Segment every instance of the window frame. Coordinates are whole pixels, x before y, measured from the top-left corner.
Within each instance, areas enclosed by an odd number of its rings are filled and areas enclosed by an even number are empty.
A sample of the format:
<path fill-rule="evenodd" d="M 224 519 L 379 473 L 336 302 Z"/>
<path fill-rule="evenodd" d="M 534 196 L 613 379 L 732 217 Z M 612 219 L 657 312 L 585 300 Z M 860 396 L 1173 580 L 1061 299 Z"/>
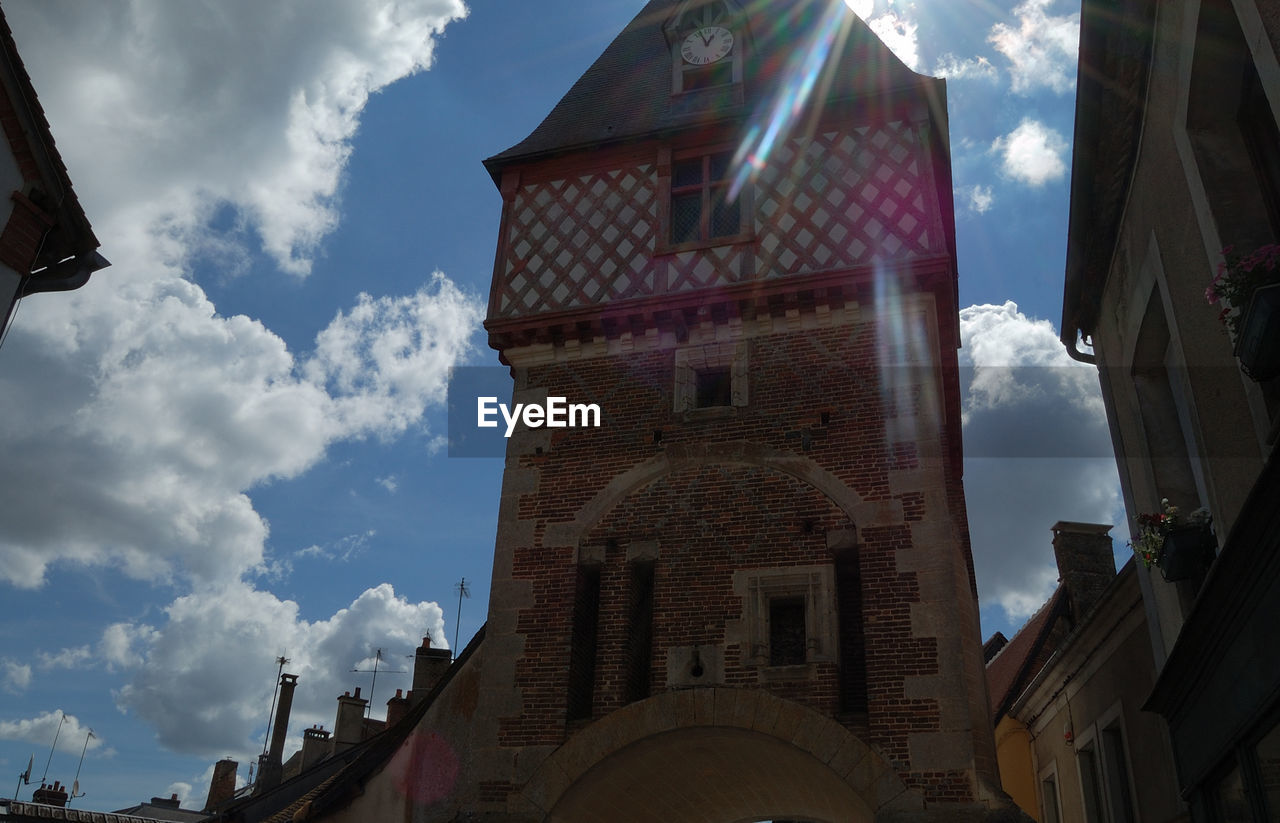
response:
<path fill-rule="evenodd" d="M 1140 823 L 1141 819 L 1127 729 L 1121 704 L 1117 703 L 1100 715 L 1083 733 L 1077 735 L 1074 745 L 1082 806 L 1086 823 Z M 1096 790 L 1096 812 L 1091 815 L 1085 761 L 1083 756 L 1087 752 L 1092 761 L 1091 777 Z M 1114 754 L 1107 744 L 1107 733 L 1118 734 L 1120 764 L 1113 761 Z M 1127 803 L 1124 815 L 1116 807 L 1116 803 Z M 1117 780 L 1123 781 L 1123 785 L 1115 785 Z"/>
<path fill-rule="evenodd" d="M 790 567 L 783 569 L 760 569 L 735 573 L 735 589 L 745 594 L 744 619 L 746 626 L 742 665 L 766 672 L 790 672 L 822 662 L 835 663 L 838 643 L 835 633 L 834 609 L 835 601 L 834 572 L 830 565 L 809 567 Z M 805 654 L 803 663 L 772 665 L 770 643 L 771 637 L 770 614 L 772 601 L 791 598 L 803 599 L 805 610 Z"/>
<path fill-rule="evenodd" d="M 1061 799 L 1062 788 L 1057 769 L 1057 761 L 1053 760 L 1037 774 L 1037 791 L 1044 823 L 1062 823 L 1063 819 Z M 1053 800 L 1052 815 L 1050 815 L 1050 807 L 1045 791 L 1045 785 L 1052 785 L 1054 794 Z"/>
<path fill-rule="evenodd" d="M 753 186 L 747 183 L 738 194 L 739 225 L 736 234 L 711 236 L 712 189 L 721 188 L 727 189 L 732 183 L 732 167 L 721 181 L 710 179 L 712 157 L 725 154 L 732 156 L 736 149 L 735 144 L 713 144 L 707 146 L 685 149 L 661 148 L 657 165 L 659 226 L 655 246 L 655 255 L 662 255 L 751 242 L 754 238 L 754 201 Z M 701 195 L 699 218 L 699 238 L 674 243 L 671 238 L 674 196 L 686 194 L 699 191 Z M 697 185 L 674 186 L 674 165 L 697 158 L 702 160 L 703 178 Z"/>
<path fill-rule="evenodd" d="M 683 413 L 687 419 L 699 417 L 712 417 L 732 413 L 748 404 L 747 341 L 729 342 L 686 346 L 676 350 L 674 366 L 673 408 L 677 414 Z M 730 404 L 698 406 L 698 375 L 704 371 L 728 369 L 730 382 Z"/>

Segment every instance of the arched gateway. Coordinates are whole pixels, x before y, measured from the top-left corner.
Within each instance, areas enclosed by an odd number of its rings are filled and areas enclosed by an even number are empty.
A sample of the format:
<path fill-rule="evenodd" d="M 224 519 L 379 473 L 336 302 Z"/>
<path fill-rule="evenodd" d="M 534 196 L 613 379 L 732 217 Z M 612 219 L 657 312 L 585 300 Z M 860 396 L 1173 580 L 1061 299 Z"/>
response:
<path fill-rule="evenodd" d="M 727 822 L 772 820 L 872 822 L 878 809 L 922 810 L 921 796 L 906 787 L 886 760 L 836 721 L 760 690 L 711 688 L 663 693 L 619 710 L 582 731 L 546 759 L 522 791 L 534 805 L 546 811 L 548 820 L 570 823 L 607 820 L 626 823 L 722 820 Z M 625 802 L 625 798 L 644 798 L 644 802 Z"/>
<path fill-rule="evenodd" d="M 381 747 L 296 807 L 297 819 L 444 821 L 802 821 L 830 823 L 981 819 L 1000 809 L 961 474 L 956 261 L 944 82 L 910 72 L 840 0 L 651 0 L 525 141 L 485 162 L 504 199 L 486 330 L 515 380 L 514 403 L 598 405 L 600 427 L 519 427 L 508 440 L 487 627 L 433 693 Z"/>

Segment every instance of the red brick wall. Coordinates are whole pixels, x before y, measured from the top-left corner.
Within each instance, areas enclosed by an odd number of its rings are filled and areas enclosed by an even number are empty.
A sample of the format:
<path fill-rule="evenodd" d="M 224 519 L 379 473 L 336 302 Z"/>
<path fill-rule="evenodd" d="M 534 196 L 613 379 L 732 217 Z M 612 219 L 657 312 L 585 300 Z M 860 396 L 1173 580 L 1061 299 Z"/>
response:
<path fill-rule="evenodd" d="M 834 716 L 838 705 L 837 664 L 812 663 L 813 676 L 789 681 L 763 680 L 738 642 L 727 642 L 726 631 L 743 617 L 743 598 L 733 590 L 734 570 L 831 564 L 827 533 L 857 527 L 868 673 L 868 715 L 855 721 L 860 734 L 903 770 L 909 770 L 908 735 L 941 730 L 938 700 L 906 697 L 904 678 L 939 672 L 938 645 L 934 639 L 912 637 L 911 604 L 921 600 L 915 573 L 898 571 L 897 553 L 911 547 L 910 523 L 933 518 L 964 525 L 958 466 L 948 467 L 947 509 L 935 512 L 921 492 L 891 493 L 889 472 L 919 467 L 915 442 L 886 442 L 886 412 L 877 361 L 875 323 L 865 323 L 752 338 L 748 343 L 749 404 L 723 415 L 673 412 L 674 352 L 666 349 L 528 368 L 526 387 L 603 407 L 602 428 L 553 430 L 549 448 L 520 458 L 520 466 L 538 471 L 538 490 L 519 499 L 519 519 L 534 522 L 534 544 L 515 549 L 513 577 L 532 583 L 534 604 L 520 614 L 516 628 L 525 643 L 515 671 L 523 712 L 500 719 L 501 746 L 556 745 L 566 740 L 565 701 L 578 547 L 543 545 L 547 525 L 569 522 L 617 476 L 665 451 L 702 443 L 744 442 L 803 455 L 852 489 L 862 501 L 898 500 L 904 513 L 902 525 L 855 525 L 831 499 L 806 482 L 771 468 L 743 463 L 704 464 L 667 474 L 623 499 L 589 530 L 581 546 L 582 556 L 603 559 L 594 718 L 623 706 L 627 671 L 628 542 L 657 541 L 651 694 L 665 688 L 667 647 L 724 644 L 724 684 L 761 687 Z M 932 798 L 970 797 L 971 776 L 963 772 L 919 772 L 903 776 Z M 907 402 L 918 403 L 918 392 L 907 392 Z M 809 433 L 806 450 L 799 432 Z"/>

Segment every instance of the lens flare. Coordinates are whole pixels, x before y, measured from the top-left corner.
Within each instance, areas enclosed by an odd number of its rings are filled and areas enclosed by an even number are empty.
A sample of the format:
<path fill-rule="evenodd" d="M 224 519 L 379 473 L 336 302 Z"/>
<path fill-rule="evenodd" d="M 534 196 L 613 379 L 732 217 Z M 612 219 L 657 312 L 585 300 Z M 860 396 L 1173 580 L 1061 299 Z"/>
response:
<path fill-rule="evenodd" d="M 820 21 L 807 27 L 800 14 L 793 12 L 777 19 L 772 30 L 763 34 L 767 39 L 782 39 L 807 36 L 809 42 L 801 47 L 788 50 L 791 56 L 778 84 L 775 98 L 749 126 L 733 157 L 734 172 L 728 195 L 731 200 L 737 196 L 758 171 L 764 168 L 775 145 L 796 129 L 796 121 L 820 81 L 824 90 L 829 84 L 833 65 L 829 59 L 833 52 L 838 53 L 848 35 L 853 17 L 842 0 L 826 3 Z M 811 31 L 806 35 L 801 32 L 807 28 Z"/>

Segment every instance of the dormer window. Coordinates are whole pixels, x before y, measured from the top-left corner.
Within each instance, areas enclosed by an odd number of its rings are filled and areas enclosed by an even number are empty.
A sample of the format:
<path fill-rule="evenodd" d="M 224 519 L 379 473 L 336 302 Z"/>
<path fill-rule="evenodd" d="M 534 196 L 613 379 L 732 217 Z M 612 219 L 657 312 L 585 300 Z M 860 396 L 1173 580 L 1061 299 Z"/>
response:
<path fill-rule="evenodd" d="M 738 16 L 725 0 L 709 0 L 709 2 L 688 2 L 683 5 L 664 29 L 671 47 L 673 64 L 673 93 L 680 94 L 718 87 L 728 87 L 742 82 L 743 47 Z"/>

